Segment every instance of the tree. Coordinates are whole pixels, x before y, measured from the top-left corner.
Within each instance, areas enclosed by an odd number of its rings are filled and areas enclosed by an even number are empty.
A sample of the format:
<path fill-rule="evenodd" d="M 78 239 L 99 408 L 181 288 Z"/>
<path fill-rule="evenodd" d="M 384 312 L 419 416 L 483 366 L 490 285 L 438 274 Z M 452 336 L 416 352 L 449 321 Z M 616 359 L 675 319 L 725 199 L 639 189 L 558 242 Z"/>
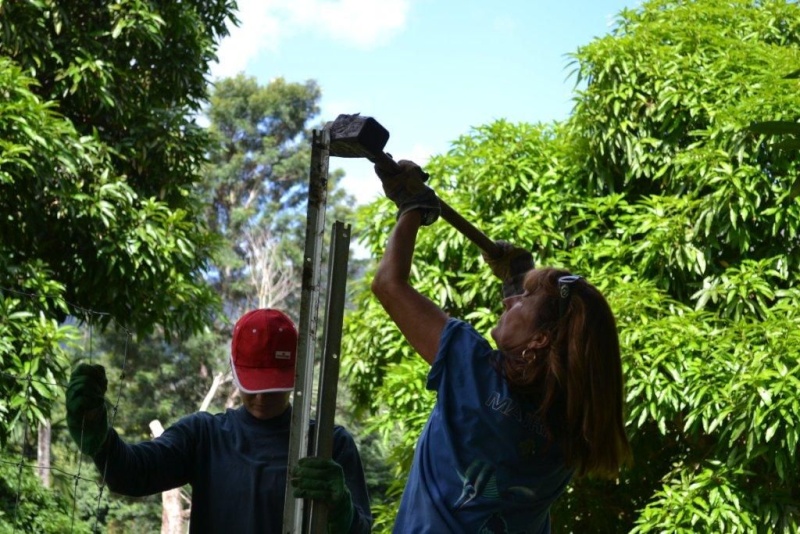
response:
<path fill-rule="evenodd" d="M 28 448 L 36 433 L 19 432 L 45 422 L 66 381 L 70 349 L 77 337 L 75 323 L 88 323 L 101 328 L 111 324 L 142 335 L 157 330 L 168 335 L 186 336 L 207 324 L 218 303 L 202 274 L 217 238 L 204 226 L 200 206 L 191 194 L 209 139 L 193 118 L 206 94 L 206 75 L 216 47 L 215 40 L 226 33 L 226 22 L 232 19 L 233 1 L 146 2 L 142 1 L 102 2 L 39 0 L 12 2 L 0 0 L 0 207 L 0 365 L 0 443 L 5 448 L 10 435 L 18 436 L 19 449 Z M 7 453 L 23 453 L 13 447 Z"/>
<path fill-rule="evenodd" d="M 106 317 L 144 333 L 159 323 L 170 331 L 191 331 L 204 324 L 213 298 L 199 277 L 214 239 L 199 221 L 200 208 L 190 194 L 207 146 L 206 135 L 193 119 L 205 97 L 208 62 L 214 59 L 215 39 L 227 33 L 225 22 L 232 17 L 232 2 L 138 2 L 87 4 L 79 2 L 34 1 L 2 3 L 2 48 L 12 63 L 36 80 L 32 83 L 19 82 L 51 110 L 56 110 L 73 131 L 54 132 L 56 137 L 40 135 L 29 115 L 7 115 L 21 151 L 19 168 L 7 168 L 3 200 L 4 212 L 15 216 L 3 220 L 4 245 L 13 251 L 17 262 L 39 259 L 56 274 L 52 277 L 64 285 L 64 298 L 72 305 L 106 313 Z M 75 316 L 82 317 L 78 309 L 69 309 Z"/>
<path fill-rule="evenodd" d="M 213 142 L 200 191 L 207 207 L 205 216 L 211 229 L 224 238 L 224 246 L 214 265 L 214 285 L 229 308 L 229 316 L 235 318 L 258 303 L 253 297 L 254 286 L 262 296 L 277 287 L 286 298 L 299 291 L 299 269 L 305 230 L 305 214 L 310 156 L 309 123 L 319 112 L 318 101 L 321 94 L 316 82 L 290 83 L 278 78 L 261 87 L 255 79 L 241 75 L 216 81 L 206 114 L 210 120 L 209 131 Z M 271 267 L 269 274 L 252 268 L 265 260 Z M 270 257 L 264 259 L 264 250 L 269 249 Z M 296 281 L 294 285 L 286 284 L 287 279 Z M 267 274 L 269 279 L 253 279 Z"/>
<path fill-rule="evenodd" d="M 622 12 L 612 33 L 580 48 L 574 55 L 578 85 L 573 114 L 564 123 L 549 125 L 511 124 L 501 121 L 474 129 L 428 165 L 433 187 L 455 208 L 492 236 L 534 246 L 536 264 L 562 266 L 587 277 L 606 293 L 617 317 L 627 380 L 628 425 L 636 462 L 616 483 L 576 480 L 552 511 L 558 529 L 576 532 L 707 532 L 794 531 L 799 527 L 798 457 L 800 325 L 798 288 L 800 203 L 790 191 L 798 173 L 796 157 L 775 138 L 752 133 L 749 124 L 767 119 L 798 122 L 800 103 L 795 80 L 783 78 L 798 61 L 800 6 L 788 1 L 655 0 Z M 359 406 L 372 411 L 372 424 L 388 435 L 404 432 L 403 440 L 394 440 L 401 489 L 412 448 L 433 399 L 423 389 L 426 366 L 417 360 L 364 287 L 347 322 L 347 369 L 354 375 Z M 470 320 L 486 334 L 500 312 L 499 289 L 491 293 L 482 289 L 495 285 L 475 250 L 451 229 L 440 224 L 435 232 L 422 232 L 413 274 L 416 285 L 454 316 Z M 391 211 L 382 200 L 367 208 L 361 216 L 374 222 L 365 243 L 378 255 L 385 242 Z M 391 516 L 381 516 L 378 524 L 391 525 Z"/>
<path fill-rule="evenodd" d="M 0 81 L 5 96 L 0 113 L 0 137 L 4 146 L 0 164 L 0 208 L 5 215 L 0 222 L 0 284 L 3 288 L 3 324 L 20 336 L 3 338 L 4 399 L 17 399 L 0 406 L 3 418 L 1 438 L 26 406 L 30 417 L 46 417 L 55 383 L 64 381 L 65 362 L 53 337 L 33 354 L 25 354 L 45 332 L 21 321 L 62 322 L 68 314 L 103 326 L 112 321 L 139 332 L 149 332 L 158 324 L 169 334 L 196 331 L 207 322 L 216 299 L 201 277 L 215 238 L 202 224 L 199 206 L 190 194 L 208 139 L 192 118 L 205 95 L 208 64 L 214 57 L 215 39 L 226 33 L 225 22 L 231 18 L 231 2 L 94 3 L 43 1 L 1 2 Z M 14 378 L 32 373 L 46 385 L 23 392 Z M 13 292 L 22 292 L 37 298 L 15 298 Z"/>

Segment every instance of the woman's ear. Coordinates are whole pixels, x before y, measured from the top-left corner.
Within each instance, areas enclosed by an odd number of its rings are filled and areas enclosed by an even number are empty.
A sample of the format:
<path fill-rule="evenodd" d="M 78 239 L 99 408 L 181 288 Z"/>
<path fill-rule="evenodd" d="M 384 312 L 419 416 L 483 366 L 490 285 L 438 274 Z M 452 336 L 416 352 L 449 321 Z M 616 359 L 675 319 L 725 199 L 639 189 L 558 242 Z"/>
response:
<path fill-rule="evenodd" d="M 540 332 L 535 334 L 527 346 L 528 349 L 540 349 L 545 347 L 549 345 L 550 341 L 549 336 L 546 332 Z"/>

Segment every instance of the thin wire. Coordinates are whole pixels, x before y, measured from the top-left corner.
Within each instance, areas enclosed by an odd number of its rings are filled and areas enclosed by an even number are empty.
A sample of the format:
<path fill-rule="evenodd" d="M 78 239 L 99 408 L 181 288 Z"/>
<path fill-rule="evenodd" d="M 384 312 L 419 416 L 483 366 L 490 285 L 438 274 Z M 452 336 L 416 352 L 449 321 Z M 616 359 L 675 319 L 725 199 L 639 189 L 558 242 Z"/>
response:
<path fill-rule="evenodd" d="M 88 309 L 68 301 L 64 301 L 69 308 L 72 317 L 79 318 L 80 322 L 88 328 L 88 347 L 84 347 L 84 352 L 88 354 L 90 362 L 95 360 L 94 347 L 94 325 L 99 317 L 111 317 L 111 322 L 125 334 L 125 344 L 121 369 L 120 380 L 124 380 L 128 353 L 128 345 L 133 332 L 115 319 L 109 313 Z M 100 507 L 106 485 L 106 477 L 108 465 L 107 457 L 102 470 L 102 477 L 99 483 L 92 478 L 82 477 L 83 461 L 83 454 L 78 452 L 78 472 L 72 473 L 60 468 L 51 466 L 44 468 L 73 477 L 74 482 L 71 530 L 75 529 L 76 513 L 80 482 L 93 482 L 97 485 L 98 493 L 95 507 L 93 531 L 99 533 Z M 12 534 L 16 533 L 16 528 L 21 511 L 22 483 L 23 470 L 26 465 L 24 452 L 28 437 L 29 423 L 24 417 L 24 409 L 20 415 L 24 430 L 19 462 L 0 461 L 0 463 L 18 466 L 16 500 L 14 510 L 14 524 Z M 25 391 L 30 391 L 35 381 L 51 388 L 65 388 L 67 386 L 54 381 L 42 380 L 34 377 L 30 372 L 26 375 L 20 375 L 0 370 L 0 376 L 12 378 L 13 380 L 28 382 Z M 41 295 L 0 286 L 0 293 L 7 293 L 34 300 L 55 298 L 48 295 Z M 113 427 L 123 395 L 120 387 L 114 404 L 111 408 L 109 427 Z M 83 445 L 85 421 L 82 421 L 79 443 Z M 42 468 L 37 465 L 31 467 Z"/>

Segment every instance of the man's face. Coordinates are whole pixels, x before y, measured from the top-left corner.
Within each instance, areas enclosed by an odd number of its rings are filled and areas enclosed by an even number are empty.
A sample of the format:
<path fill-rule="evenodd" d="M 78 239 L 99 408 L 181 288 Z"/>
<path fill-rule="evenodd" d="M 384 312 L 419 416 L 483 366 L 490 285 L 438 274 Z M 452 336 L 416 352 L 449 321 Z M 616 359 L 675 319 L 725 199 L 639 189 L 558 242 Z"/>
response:
<path fill-rule="evenodd" d="M 280 415 L 285 411 L 289 404 L 290 392 L 261 393 L 255 394 L 246 393 L 241 391 L 239 393 L 243 404 L 246 410 L 254 417 L 261 420 L 271 419 Z"/>

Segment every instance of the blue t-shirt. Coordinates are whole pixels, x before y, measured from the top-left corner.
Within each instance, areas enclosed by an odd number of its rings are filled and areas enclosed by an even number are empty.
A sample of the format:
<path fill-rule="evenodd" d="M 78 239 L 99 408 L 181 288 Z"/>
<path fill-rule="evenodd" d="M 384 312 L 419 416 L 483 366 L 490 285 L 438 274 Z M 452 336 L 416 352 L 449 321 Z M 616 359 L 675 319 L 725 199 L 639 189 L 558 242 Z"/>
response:
<path fill-rule="evenodd" d="M 535 406 L 516 401 L 505 381 L 492 364 L 497 355 L 488 342 L 467 323 L 449 318 L 442 333 L 439 351 L 428 375 L 427 388 L 437 392 L 437 401 L 417 444 L 412 467 L 394 527 L 394 533 L 482 533 L 537 534 L 550 532 L 549 510 L 551 505 L 564 491 L 573 472 L 564 465 L 563 454 L 557 442 L 549 444 L 540 421 L 534 417 Z"/>
<path fill-rule="evenodd" d="M 136 444 L 126 444 L 112 428 L 102 449 L 93 459 L 111 491 L 130 496 L 150 495 L 189 484 L 192 489 L 190 528 L 191 533 L 264 533 L 281 532 L 287 471 L 291 406 L 280 416 L 267 420 L 259 420 L 242 407 L 216 415 L 200 412 L 183 417 L 156 439 Z M 370 533 L 372 520 L 362 463 L 352 436 L 342 427 L 336 425 L 333 436 L 333 459 L 342 466 L 355 509 L 351 533 Z"/>

